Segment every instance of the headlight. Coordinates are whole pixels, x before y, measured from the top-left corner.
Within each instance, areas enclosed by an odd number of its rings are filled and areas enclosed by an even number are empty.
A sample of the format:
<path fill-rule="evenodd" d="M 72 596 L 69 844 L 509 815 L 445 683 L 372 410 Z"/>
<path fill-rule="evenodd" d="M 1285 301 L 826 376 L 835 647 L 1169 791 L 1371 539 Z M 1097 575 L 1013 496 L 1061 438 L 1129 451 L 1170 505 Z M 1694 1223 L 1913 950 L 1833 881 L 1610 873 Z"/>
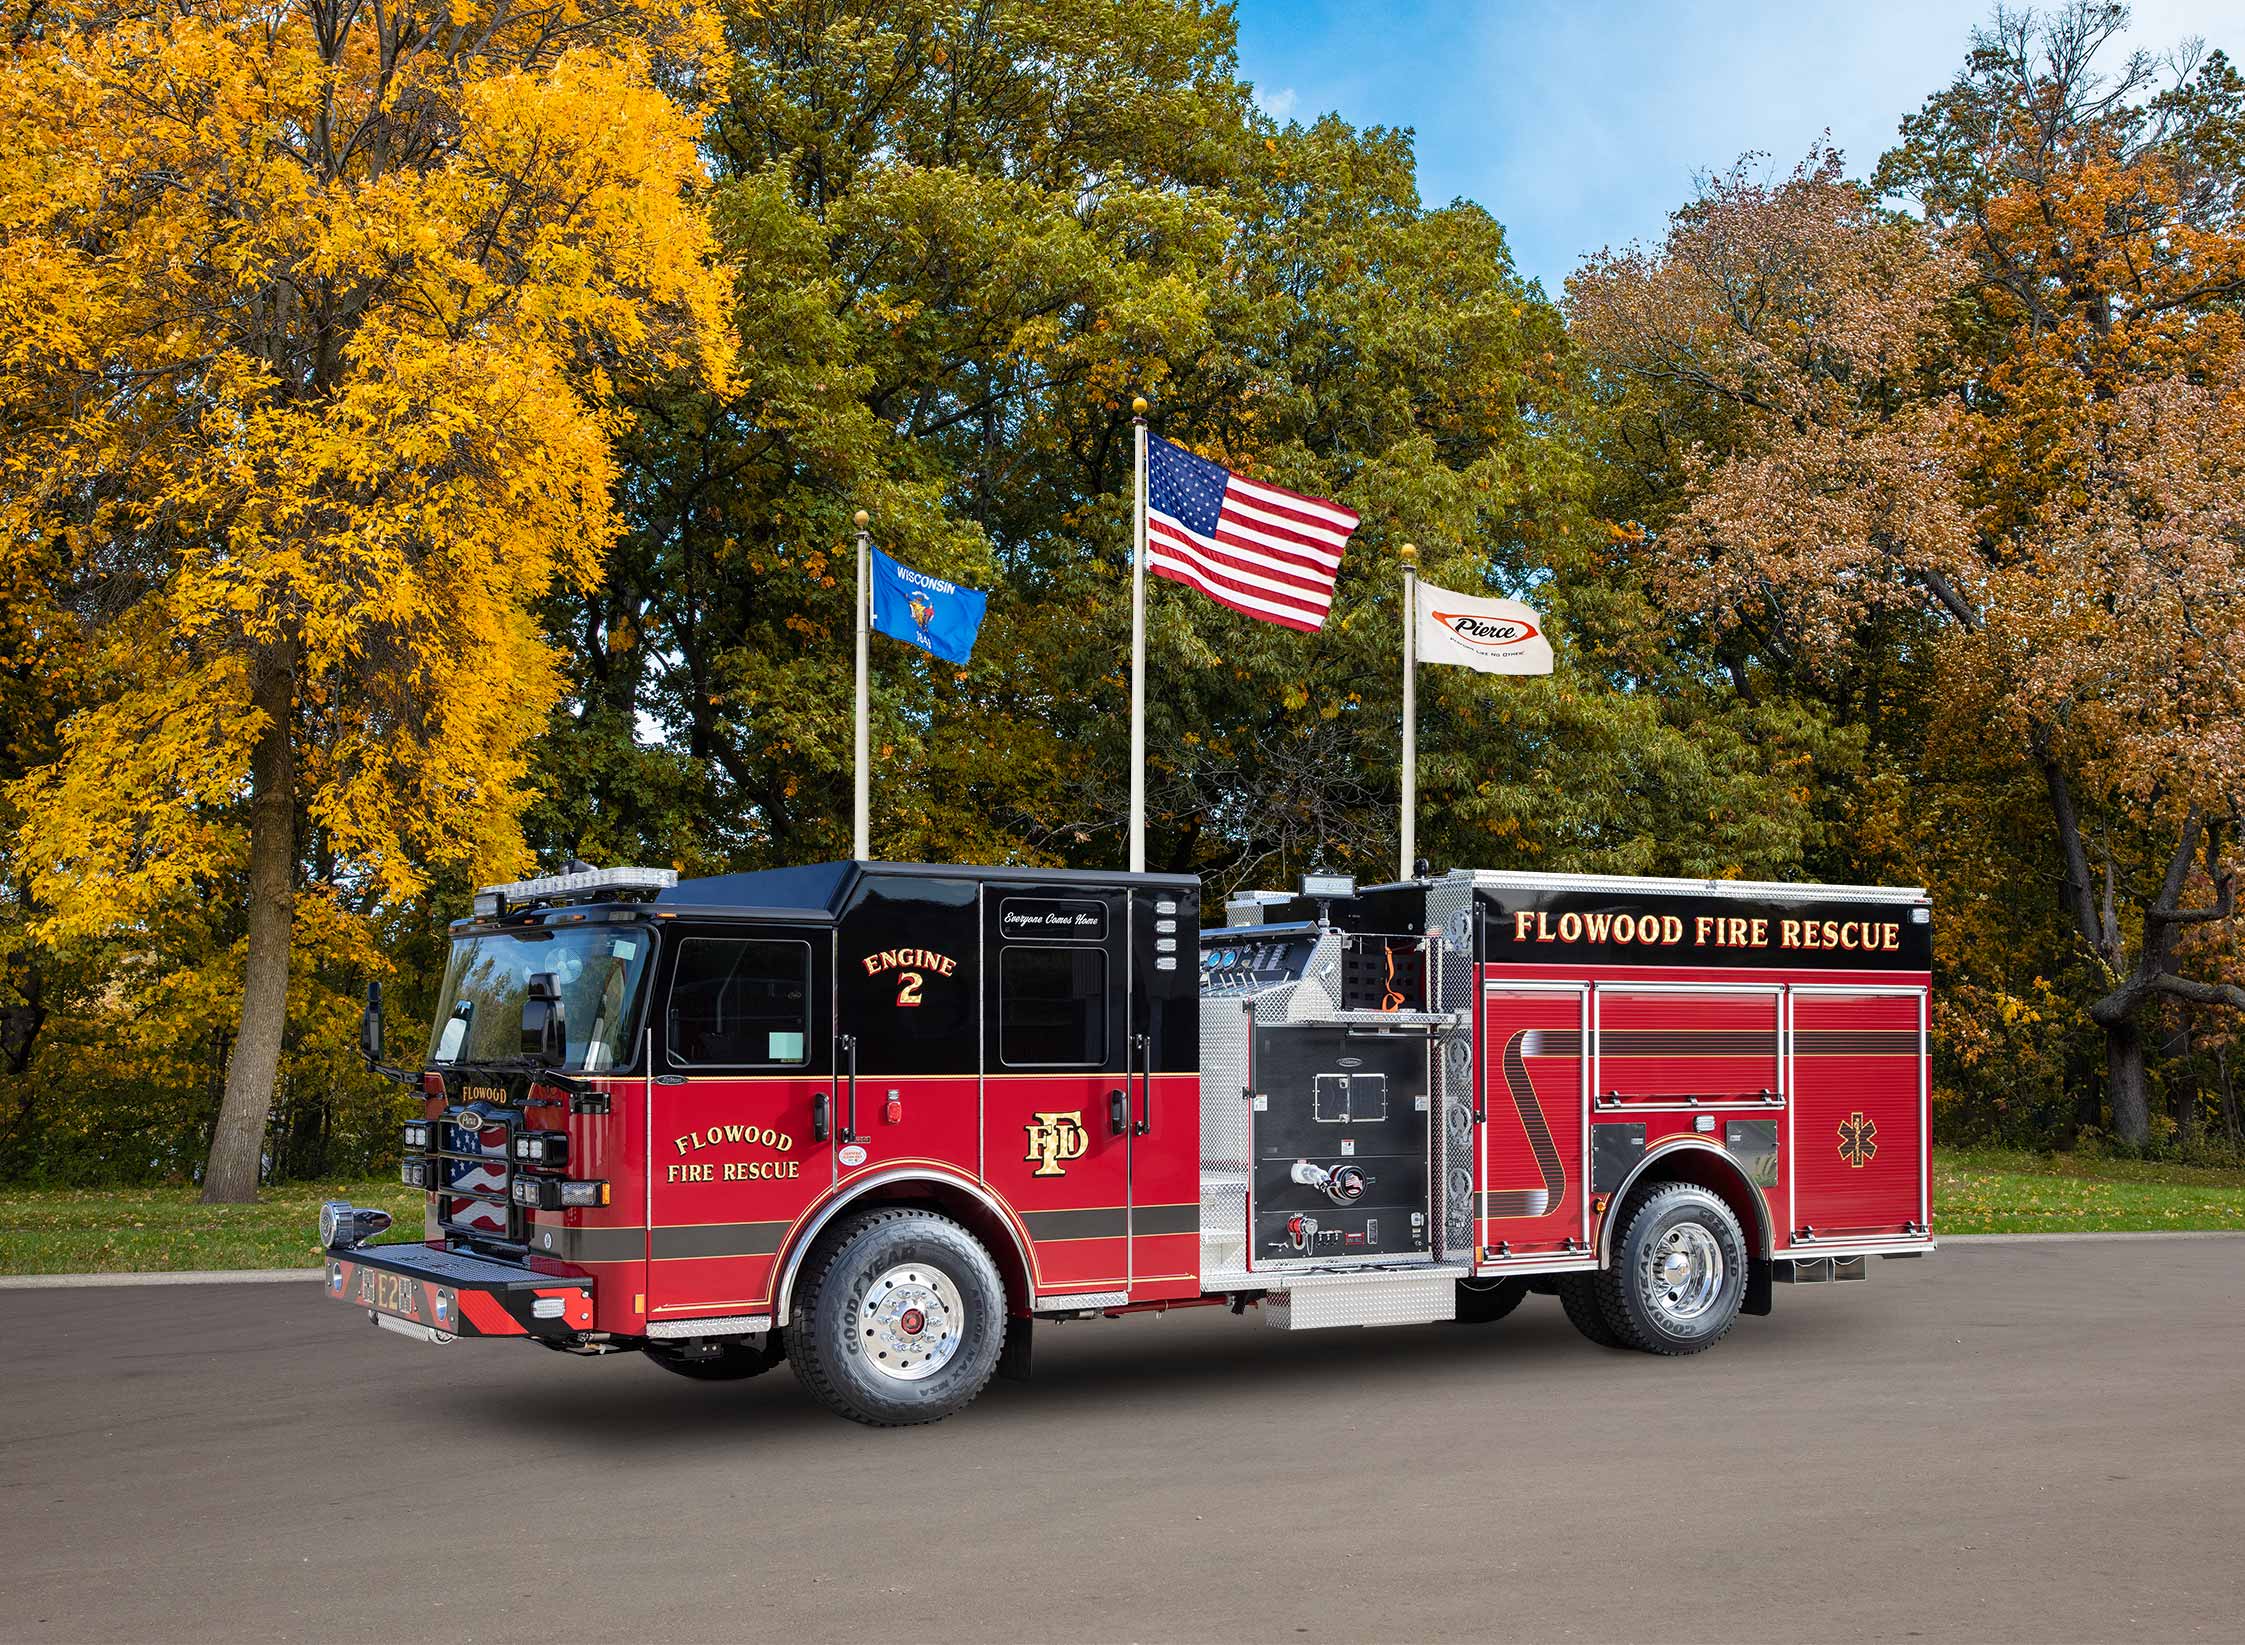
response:
<path fill-rule="evenodd" d="M 610 1202 L 610 1184 L 605 1181 L 563 1181 L 555 1178 L 518 1176 L 510 1186 L 510 1194 L 515 1203 L 532 1209 L 591 1208 L 606 1207 Z"/>
<path fill-rule="evenodd" d="M 430 1185 L 426 1160 L 416 1157 L 408 1157 L 400 1163 L 400 1180 L 403 1185 L 426 1189 Z"/>
<path fill-rule="evenodd" d="M 513 1159 L 525 1164 L 550 1168 L 566 1168 L 569 1154 L 569 1138 L 565 1132 L 553 1131 L 517 1133 L 512 1142 Z"/>
<path fill-rule="evenodd" d="M 404 1126 L 404 1145 L 407 1150 L 419 1151 L 427 1149 L 430 1143 L 430 1125 L 426 1119 L 407 1121 Z"/>

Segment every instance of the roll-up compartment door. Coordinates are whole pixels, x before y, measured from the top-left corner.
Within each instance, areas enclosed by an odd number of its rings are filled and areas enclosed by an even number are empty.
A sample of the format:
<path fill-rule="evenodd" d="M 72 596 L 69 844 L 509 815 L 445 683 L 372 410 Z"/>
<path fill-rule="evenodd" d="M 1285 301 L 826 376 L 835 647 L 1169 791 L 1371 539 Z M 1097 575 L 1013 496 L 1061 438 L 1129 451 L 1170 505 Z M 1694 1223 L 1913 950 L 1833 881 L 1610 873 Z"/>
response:
<path fill-rule="evenodd" d="M 1853 992 L 1796 989 L 1791 1002 L 1793 1223 L 1813 1227 L 1821 1238 L 1836 1234 L 1893 1234 L 1924 1218 L 1924 1062 L 1923 995 L 1917 992 Z"/>
<path fill-rule="evenodd" d="M 1598 993 L 1596 1090 L 1601 1101 L 1650 1102 L 1766 1100 L 1779 1092 L 1779 994 L 1775 988 L 1707 991 L 1601 988 Z"/>

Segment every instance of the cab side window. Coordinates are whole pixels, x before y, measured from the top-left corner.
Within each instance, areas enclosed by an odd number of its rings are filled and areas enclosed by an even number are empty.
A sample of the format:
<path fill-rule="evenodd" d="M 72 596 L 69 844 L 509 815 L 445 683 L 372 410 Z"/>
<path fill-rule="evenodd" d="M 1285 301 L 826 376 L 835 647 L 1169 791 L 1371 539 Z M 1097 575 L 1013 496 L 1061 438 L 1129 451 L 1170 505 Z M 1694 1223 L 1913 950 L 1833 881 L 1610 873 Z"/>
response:
<path fill-rule="evenodd" d="M 1108 1045 L 1106 952 L 1096 947 L 1008 946 L 1002 951 L 999 990 L 999 1046 L 1001 1063 L 1010 1067 L 1100 1067 L 1106 1063 Z"/>
<path fill-rule="evenodd" d="M 673 1066 L 799 1066 L 809 1061 L 812 953 L 809 943 L 787 940 L 689 938 L 681 943 L 668 1001 L 668 1058 Z"/>

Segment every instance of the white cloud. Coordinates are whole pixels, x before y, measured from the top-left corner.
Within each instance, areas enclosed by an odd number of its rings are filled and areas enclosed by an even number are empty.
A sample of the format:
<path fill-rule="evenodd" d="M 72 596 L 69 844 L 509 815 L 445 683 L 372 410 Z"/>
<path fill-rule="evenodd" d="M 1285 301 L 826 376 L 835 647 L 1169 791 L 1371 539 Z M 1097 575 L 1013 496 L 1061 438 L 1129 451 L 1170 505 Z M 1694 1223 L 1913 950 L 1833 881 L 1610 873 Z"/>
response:
<path fill-rule="evenodd" d="M 1299 100 L 1299 95 L 1295 87 L 1289 86 L 1272 91 L 1257 91 L 1256 100 L 1265 112 L 1281 124 L 1291 118 Z"/>

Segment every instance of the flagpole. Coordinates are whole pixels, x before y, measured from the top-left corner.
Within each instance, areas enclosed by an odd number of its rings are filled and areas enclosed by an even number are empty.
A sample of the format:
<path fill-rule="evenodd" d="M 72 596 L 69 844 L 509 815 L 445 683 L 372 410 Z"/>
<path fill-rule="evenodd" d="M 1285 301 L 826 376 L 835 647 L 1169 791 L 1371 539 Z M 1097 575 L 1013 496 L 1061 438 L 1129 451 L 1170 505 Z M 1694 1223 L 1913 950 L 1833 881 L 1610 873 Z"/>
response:
<path fill-rule="evenodd" d="M 1144 688 L 1146 621 L 1147 474 L 1148 458 L 1146 413 L 1149 405 L 1143 397 L 1134 397 L 1132 404 L 1135 439 L 1134 492 L 1132 562 L 1132 631 L 1130 757 L 1130 802 L 1128 870 L 1136 873 L 1145 871 L 1145 737 Z"/>
<path fill-rule="evenodd" d="M 1403 571 L 1403 656 L 1400 855 L 1399 881 L 1413 878 L 1415 859 L 1416 753 L 1416 547 L 1406 541 L 1399 550 Z"/>
<path fill-rule="evenodd" d="M 868 604 L 869 540 L 867 511 L 855 512 L 856 540 L 854 771 L 853 857 L 861 861 L 870 859 L 869 715 L 868 696 L 869 652 Z"/>

